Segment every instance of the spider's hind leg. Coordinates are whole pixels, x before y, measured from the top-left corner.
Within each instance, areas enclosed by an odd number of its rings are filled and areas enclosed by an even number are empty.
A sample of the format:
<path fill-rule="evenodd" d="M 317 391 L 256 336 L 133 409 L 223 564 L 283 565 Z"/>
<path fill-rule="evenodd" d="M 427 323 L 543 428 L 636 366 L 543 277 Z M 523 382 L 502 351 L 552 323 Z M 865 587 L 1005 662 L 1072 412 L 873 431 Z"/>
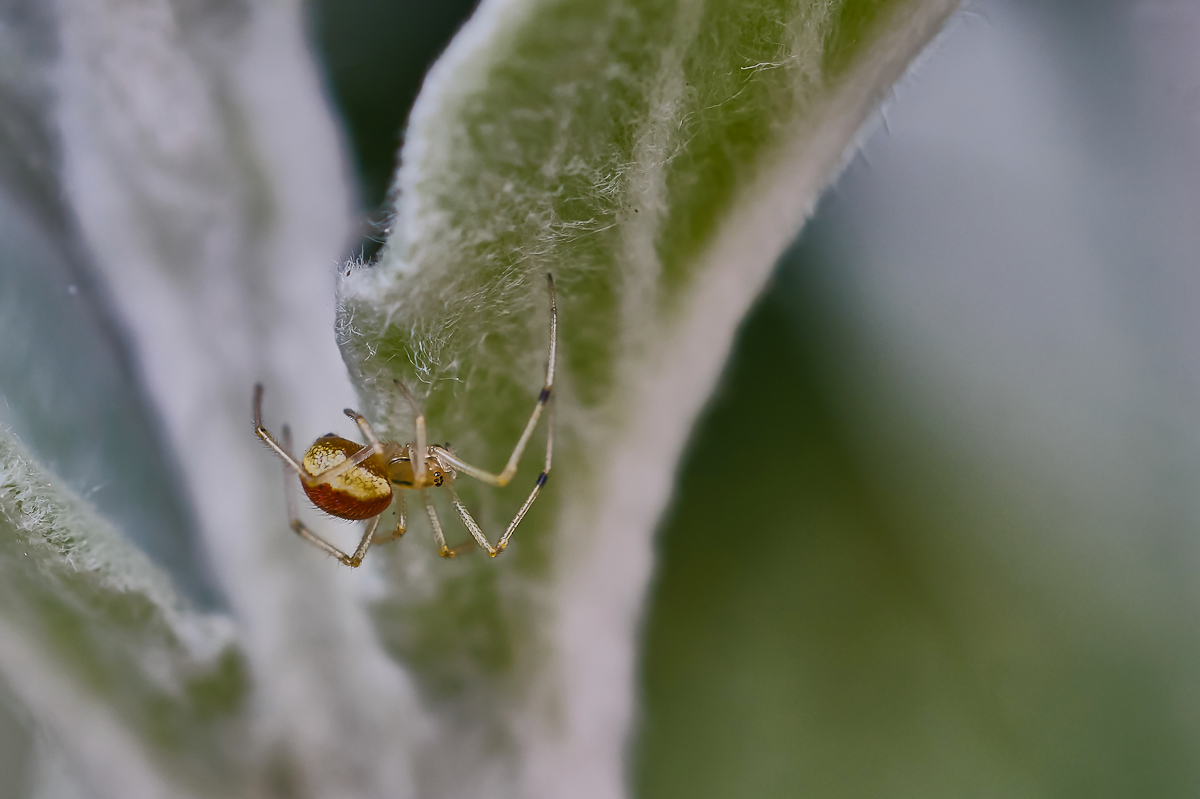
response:
<path fill-rule="evenodd" d="M 403 491 L 396 491 L 394 502 L 397 507 L 397 523 L 393 531 L 385 536 L 374 536 L 371 542 L 375 545 L 387 543 L 397 540 L 405 534 L 407 528 L 406 523 L 406 509 L 404 495 Z"/>

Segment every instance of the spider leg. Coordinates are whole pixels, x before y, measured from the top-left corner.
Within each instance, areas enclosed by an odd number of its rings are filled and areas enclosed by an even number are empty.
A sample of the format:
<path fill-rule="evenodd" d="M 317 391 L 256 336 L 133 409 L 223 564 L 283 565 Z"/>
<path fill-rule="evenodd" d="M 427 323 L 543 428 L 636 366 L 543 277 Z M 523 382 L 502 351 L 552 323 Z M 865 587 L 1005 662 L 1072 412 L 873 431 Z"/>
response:
<path fill-rule="evenodd" d="M 374 433 L 367 420 L 359 413 L 349 408 L 345 408 L 343 413 L 355 422 L 366 439 L 369 445 L 373 447 L 377 445 L 382 448 L 382 444 L 378 438 Z"/>
<path fill-rule="evenodd" d="M 360 413 L 348 408 L 343 412 L 355 422 L 366 439 L 368 443 L 347 459 L 311 477 L 306 481 L 310 484 L 327 483 L 333 479 L 365 461 L 374 455 L 383 455 L 385 451 L 385 446 L 374 433 L 366 419 Z"/>
<path fill-rule="evenodd" d="M 293 520 L 298 518 L 298 512 L 297 508 L 294 488 L 287 469 L 285 467 L 284 472 L 284 486 L 286 507 L 289 520 Z M 292 459 L 291 457 L 292 441 L 290 427 L 285 423 L 282 428 L 282 447 L 288 459 Z"/>
<path fill-rule="evenodd" d="M 327 483 L 376 454 L 383 455 L 385 446 L 377 442 L 373 444 L 369 444 L 364 446 L 353 455 L 331 467 L 315 475 L 309 475 L 305 472 L 301 472 L 301 478 L 306 484 L 313 485 Z"/>
<path fill-rule="evenodd" d="M 380 516 L 376 515 L 367 521 L 364 534 L 353 555 L 348 555 L 313 532 L 299 518 L 292 518 L 291 527 L 298 535 L 318 548 L 333 556 L 349 567 L 355 568 L 360 565 L 367 550 L 371 545 L 374 533 L 378 525 Z"/>
<path fill-rule="evenodd" d="M 293 487 L 289 475 L 285 469 L 285 494 L 290 526 L 299 536 L 323 551 L 333 556 L 344 564 L 353 568 L 359 566 L 372 541 L 374 532 L 378 526 L 380 515 L 373 517 L 367 521 L 364 535 L 353 555 L 348 555 L 312 531 L 299 519 Z M 283 442 L 282 451 L 288 460 L 293 460 L 290 455 L 291 445 L 290 429 L 285 425 L 282 432 Z M 403 509 L 400 518 L 403 522 Z"/>
<path fill-rule="evenodd" d="M 513 450 L 504 469 L 499 473 L 492 473 L 466 463 L 442 447 L 433 447 L 439 459 L 451 464 L 457 470 L 488 484 L 501 487 L 507 485 L 517 471 L 519 460 L 538 422 L 544 407 L 548 404 L 552 391 L 555 367 L 557 323 L 556 300 L 552 276 L 547 274 L 550 305 L 550 337 L 548 358 L 544 384 L 528 422 Z M 539 478 L 539 488 L 548 472 L 553 435 L 548 435 L 547 444 L 546 469 Z"/>
<path fill-rule="evenodd" d="M 453 558 L 473 548 L 473 542 L 466 542 L 451 548 L 447 547 L 441 526 L 431 499 L 427 491 L 421 489 L 420 493 L 434 533 L 435 541 L 438 546 L 440 555 L 445 558 Z"/>
<path fill-rule="evenodd" d="M 263 387 L 262 383 L 257 383 L 254 390 L 253 407 L 253 416 L 256 435 L 262 440 L 284 461 L 285 465 L 293 470 L 304 480 L 308 477 L 301 464 L 294 459 L 290 453 L 290 444 L 284 448 L 273 438 L 262 422 L 262 409 Z"/>
<path fill-rule="evenodd" d="M 486 550 L 490 557 L 495 557 L 506 548 L 513 533 L 532 505 L 546 481 L 550 468 L 550 454 L 549 447 L 544 471 L 539 476 L 534 487 L 494 547 L 489 544 L 481 528 L 460 499 L 451 481 L 447 481 L 444 486 L 449 491 L 452 503 L 479 546 Z"/>
<path fill-rule="evenodd" d="M 370 433 L 365 432 L 371 442 L 347 459 L 316 475 L 310 475 L 290 453 L 290 444 L 284 448 L 273 438 L 263 423 L 261 410 L 263 391 L 263 387 L 260 383 L 255 385 L 253 409 L 255 432 L 300 478 L 307 485 L 326 483 L 376 454 L 383 454 L 384 446 Z M 364 419 L 359 428 L 366 423 Z"/>
<path fill-rule="evenodd" d="M 414 481 L 418 485 L 423 485 L 426 473 L 427 434 L 425 416 L 412 392 L 398 379 L 393 381 L 410 406 L 414 414 L 414 422 L 416 437 L 415 450 L 410 447 L 410 456 L 413 466 Z"/>
<path fill-rule="evenodd" d="M 406 509 L 404 496 L 402 491 L 397 491 L 395 499 L 397 504 L 398 518 L 397 523 L 393 531 L 386 536 L 381 537 L 377 536 L 373 537 L 373 544 L 376 545 L 387 543 L 399 539 L 406 531 Z"/>

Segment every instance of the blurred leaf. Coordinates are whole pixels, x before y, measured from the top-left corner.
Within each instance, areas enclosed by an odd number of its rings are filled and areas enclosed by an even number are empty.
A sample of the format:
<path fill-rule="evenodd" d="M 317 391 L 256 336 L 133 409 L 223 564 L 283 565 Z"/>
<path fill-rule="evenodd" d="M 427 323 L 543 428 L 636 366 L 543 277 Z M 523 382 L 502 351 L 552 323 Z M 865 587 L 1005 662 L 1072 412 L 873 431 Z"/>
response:
<path fill-rule="evenodd" d="M 0 130 L 0 338 L 7 343 L 0 351 L 0 421 L 76 492 L 85 496 L 121 532 L 167 569 L 186 592 L 210 607 L 217 603 L 210 576 L 206 573 L 182 492 L 126 348 L 126 341 L 96 279 L 58 179 L 58 137 L 54 122 L 55 15 L 51 7 L 22 0 L 0 8 L 0 114 L 5 123 Z"/>
<path fill-rule="evenodd" d="M 133 547 L 34 464 L 7 435 L 0 433 L 0 662 L 18 696 L 38 709 L 40 721 L 107 790 L 119 788 L 144 796 L 192 794 L 239 795 L 246 768 L 239 761 L 244 745 L 244 713 L 248 688 L 242 656 L 232 642 L 232 627 L 218 619 L 196 615 L 182 605 L 167 580 Z"/>
<path fill-rule="evenodd" d="M 253 736 L 230 738 L 257 785 L 314 796 L 345 792 L 402 796 L 412 783 L 403 741 L 420 734 L 422 716 L 399 668 L 381 652 L 355 594 L 361 587 L 297 541 L 287 526 L 277 462 L 254 437 L 249 422 L 252 385 L 264 381 L 273 425 L 282 417 L 307 431 L 352 401 L 353 393 L 333 337 L 333 277 L 350 233 L 349 175 L 308 48 L 301 3 L 286 1 L 83 0 L 61 3 L 14 0 L 1 10 L 0 105 L 6 112 L 0 160 L 7 253 L 3 280 L 6 328 L 22 340 L 0 359 L 7 418 L 43 464 L 55 464 L 84 492 L 100 486 L 95 499 L 113 523 L 192 577 L 209 570 L 238 628 L 253 697 L 241 704 Z M 185 719 L 166 703 L 102 692 L 71 714 L 62 713 L 57 691 L 19 691 L 31 715 L 71 755 L 89 742 L 113 743 L 110 754 L 87 761 L 84 781 L 121 796 L 174 795 L 172 778 L 157 779 L 141 753 L 177 745 L 219 776 L 223 753 L 203 743 L 204 724 Z M 93 670 L 59 666 L 63 692 L 88 691 Z M 186 689 L 218 701 L 224 683 L 206 678 Z M 63 648 L 44 659 L 93 664 L 88 653 Z M 14 682 L 43 661 L 3 664 Z M 174 548 L 194 525 L 202 546 Z M 120 641 L 120 630 L 100 628 L 96 639 Z M 136 791 L 123 781 L 126 772 L 144 781 Z M 122 497 L 126 506 L 109 511 L 108 497 Z"/>
<path fill-rule="evenodd" d="M 478 0 L 440 0 L 436 3 L 405 0 L 316 0 L 310 4 L 329 82 L 346 128 L 353 140 L 363 205 L 373 214 L 391 208 L 384 198 L 396 166 L 396 155 L 407 116 L 425 73 L 476 5 Z M 367 232 L 366 247 L 371 254 L 378 243 L 372 230 Z"/>
<path fill-rule="evenodd" d="M 914 80 L 900 84 L 882 126 L 824 199 L 742 333 L 722 389 L 697 429 L 662 540 L 663 565 L 646 626 L 644 713 L 637 782 L 642 797 L 874 798 L 1195 796 L 1200 787 L 1199 658 L 1197 580 L 1200 463 L 1200 288 L 1195 267 L 1200 209 L 1200 123 L 1182 98 L 1200 88 L 1200 6 L 1170 3 L 994 1 L 959 16 Z M 748 480 L 729 485 L 712 467 L 711 441 L 727 441 L 732 459 L 755 466 Z"/>

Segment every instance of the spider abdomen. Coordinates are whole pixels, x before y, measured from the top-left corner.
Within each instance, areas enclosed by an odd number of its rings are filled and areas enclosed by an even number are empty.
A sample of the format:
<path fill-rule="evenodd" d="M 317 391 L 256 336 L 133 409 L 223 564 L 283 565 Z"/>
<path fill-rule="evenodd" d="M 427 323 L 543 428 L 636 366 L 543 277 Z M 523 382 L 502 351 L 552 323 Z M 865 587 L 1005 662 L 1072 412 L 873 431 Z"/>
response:
<path fill-rule="evenodd" d="M 336 517 L 349 520 L 367 519 L 382 513 L 392 501 L 392 490 L 383 458 L 373 454 L 370 458 L 328 481 L 314 485 L 302 484 L 306 495 L 319 509 Z M 363 445 L 331 435 L 318 439 L 304 455 L 302 466 L 309 475 L 315 476 L 341 463 L 361 449 Z"/>

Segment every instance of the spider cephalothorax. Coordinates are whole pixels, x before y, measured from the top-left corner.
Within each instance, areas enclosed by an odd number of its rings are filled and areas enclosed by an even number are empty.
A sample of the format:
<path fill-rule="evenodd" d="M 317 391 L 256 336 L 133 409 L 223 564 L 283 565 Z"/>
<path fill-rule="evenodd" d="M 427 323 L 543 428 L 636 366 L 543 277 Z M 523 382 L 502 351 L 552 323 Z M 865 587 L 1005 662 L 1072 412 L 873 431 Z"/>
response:
<path fill-rule="evenodd" d="M 286 469 L 298 475 L 304 492 L 317 508 L 335 517 L 350 520 L 367 520 L 366 530 L 354 554 L 346 554 L 307 528 L 297 515 L 291 490 L 288 494 L 288 508 L 293 531 L 350 567 L 357 567 L 371 544 L 398 539 L 406 530 L 404 490 L 416 490 L 422 497 L 442 557 L 452 557 L 472 547 L 471 543 L 448 548 L 436 512 L 425 489 L 443 487 L 449 492 L 453 506 L 479 546 L 493 557 L 505 549 L 512 534 L 536 498 L 550 471 L 553 440 L 552 422 L 547 433 L 545 465 L 527 499 L 493 547 L 452 487 L 459 472 L 494 486 L 505 486 L 515 474 L 519 460 L 552 393 L 556 350 L 557 314 L 553 279 L 547 275 L 550 302 L 550 344 L 545 380 L 533 411 L 502 472 L 488 473 L 461 460 L 447 446 L 427 445 L 425 419 L 413 395 L 398 380 L 394 383 L 415 412 L 415 442 L 379 441 L 364 416 L 347 408 L 344 413 L 355 421 L 368 443 L 362 444 L 331 434 L 318 438 L 298 462 L 291 454 L 290 430 L 283 426 L 282 444 L 275 440 L 263 425 L 261 408 L 263 387 L 257 384 L 254 396 L 255 433 L 284 461 Z M 395 500 L 399 519 L 395 530 L 383 540 L 374 538 L 380 516 Z"/>

